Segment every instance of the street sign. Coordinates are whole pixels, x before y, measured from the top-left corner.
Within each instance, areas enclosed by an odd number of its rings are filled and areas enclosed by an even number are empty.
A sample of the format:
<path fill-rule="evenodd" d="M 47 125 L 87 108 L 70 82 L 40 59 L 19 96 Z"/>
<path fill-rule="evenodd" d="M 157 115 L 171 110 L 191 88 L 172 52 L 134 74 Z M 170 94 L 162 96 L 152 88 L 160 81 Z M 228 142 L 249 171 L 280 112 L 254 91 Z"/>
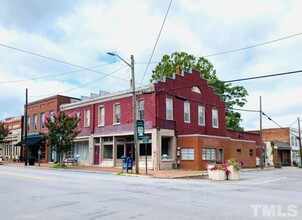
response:
<path fill-rule="evenodd" d="M 142 138 L 144 144 L 145 143 L 149 143 L 149 139 L 150 140 L 148 136 L 146 136 Z"/>
<path fill-rule="evenodd" d="M 137 120 L 137 138 L 138 140 L 142 140 L 144 136 L 144 120 Z"/>

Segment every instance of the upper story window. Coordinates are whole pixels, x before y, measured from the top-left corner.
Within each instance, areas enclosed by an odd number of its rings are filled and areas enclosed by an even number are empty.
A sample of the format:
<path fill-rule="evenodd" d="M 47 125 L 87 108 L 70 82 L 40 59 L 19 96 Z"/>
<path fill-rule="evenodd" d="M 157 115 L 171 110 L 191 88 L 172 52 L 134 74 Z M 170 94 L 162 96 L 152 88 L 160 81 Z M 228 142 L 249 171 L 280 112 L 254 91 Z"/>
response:
<path fill-rule="evenodd" d="M 30 116 L 27 116 L 27 125 L 26 126 L 28 132 L 30 129 Z"/>
<path fill-rule="evenodd" d="M 219 128 L 218 114 L 218 110 L 216 109 L 212 109 L 212 124 L 213 128 Z"/>
<path fill-rule="evenodd" d="M 37 130 L 37 116 L 35 113 L 33 116 L 33 129 L 34 131 Z"/>
<path fill-rule="evenodd" d="M 49 118 L 50 116 L 51 121 L 54 121 L 54 111 L 50 111 L 49 114 Z"/>
<path fill-rule="evenodd" d="M 138 103 L 138 119 L 140 120 L 144 120 L 144 100 L 139 100 Z"/>
<path fill-rule="evenodd" d="M 166 119 L 169 120 L 173 120 L 173 99 L 169 98 L 166 98 Z"/>
<path fill-rule="evenodd" d="M 298 146 L 298 139 L 295 135 L 291 135 L 291 146 Z"/>
<path fill-rule="evenodd" d="M 190 102 L 184 102 L 184 121 L 188 123 L 190 123 Z"/>
<path fill-rule="evenodd" d="M 90 125 L 90 110 L 85 110 L 84 113 L 84 127 L 89 127 Z"/>
<path fill-rule="evenodd" d="M 195 85 L 192 89 L 192 93 L 193 92 L 200 94 L 201 94 L 201 93 L 200 89 L 196 86 Z"/>
<path fill-rule="evenodd" d="M 100 126 L 104 126 L 105 124 L 105 109 L 102 105 L 100 108 L 99 106 L 98 119 L 98 125 Z"/>
<path fill-rule="evenodd" d="M 44 129 L 45 125 L 45 114 L 43 111 L 40 116 L 40 128 L 43 129 Z"/>
<path fill-rule="evenodd" d="M 115 124 L 119 124 L 121 119 L 121 117 L 120 104 L 115 104 L 114 107 L 114 122 Z"/>
<path fill-rule="evenodd" d="M 205 108 L 202 106 L 198 106 L 198 125 L 204 126 L 205 124 Z"/>

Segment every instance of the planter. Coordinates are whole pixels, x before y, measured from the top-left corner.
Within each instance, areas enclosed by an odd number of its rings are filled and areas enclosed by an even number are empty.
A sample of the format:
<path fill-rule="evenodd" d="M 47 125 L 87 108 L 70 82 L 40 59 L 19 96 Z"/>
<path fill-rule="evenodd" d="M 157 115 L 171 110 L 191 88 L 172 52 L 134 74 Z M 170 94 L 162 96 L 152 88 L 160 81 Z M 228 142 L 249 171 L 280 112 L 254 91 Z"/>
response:
<path fill-rule="evenodd" d="M 212 173 L 212 179 L 214 180 L 221 181 L 226 180 L 226 174 L 224 170 L 214 170 L 210 172 Z"/>
<path fill-rule="evenodd" d="M 235 169 L 233 165 L 229 165 L 228 167 L 227 165 L 227 169 L 231 172 L 228 174 L 228 180 L 239 180 L 240 176 L 240 171 L 239 171 L 236 169 Z"/>
<path fill-rule="evenodd" d="M 213 171 L 209 170 L 214 167 L 216 166 L 213 164 L 209 164 L 207 167 L 208 174 L 208 178 L 211 179 L 212 179 L 212 175 Z"/>

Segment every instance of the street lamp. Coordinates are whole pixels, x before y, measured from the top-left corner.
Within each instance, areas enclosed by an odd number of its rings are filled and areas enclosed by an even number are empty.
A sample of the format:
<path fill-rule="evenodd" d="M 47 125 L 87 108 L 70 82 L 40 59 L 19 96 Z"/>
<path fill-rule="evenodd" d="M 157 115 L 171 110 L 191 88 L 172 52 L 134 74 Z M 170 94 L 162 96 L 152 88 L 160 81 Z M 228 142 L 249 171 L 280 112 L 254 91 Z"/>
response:
<path fill-rule="evenodd" d="M 108 55 L 115 56 L 122 60 L 125 63 L 131 68 L 132 82 L 133 103 L 133 122 L 134 136 L 134 140 L 135 158 L 135 165 L 136 173 L 139 174 L 139 156 L 138 152 L 139 150 L 137 142 L 137 117 L 136 98 L 135 84 L 134 65 L 134 58 L 132 54 L 131 57 L 131 64 L 126 61 L 117 54 L 111 52 L 107 52 Z"/>

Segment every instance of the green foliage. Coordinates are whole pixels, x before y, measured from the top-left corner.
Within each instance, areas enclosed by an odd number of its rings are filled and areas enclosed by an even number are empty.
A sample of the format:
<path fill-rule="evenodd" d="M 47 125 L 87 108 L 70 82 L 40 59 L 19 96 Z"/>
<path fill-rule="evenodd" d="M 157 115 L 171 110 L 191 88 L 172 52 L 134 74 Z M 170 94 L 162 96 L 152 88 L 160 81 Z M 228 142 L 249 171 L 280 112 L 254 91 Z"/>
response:
<path fill-rule="evenodd" d="M 6 138 L 9 132 L 9 131 L 5 126 L 3 122 L 0 122 L 0 143 Z"/>
<path fill-rule="evenodd" d="M 53 119 L 49 118 L 46 118 L 45 125 L 48 130 L 48 134 L 44 134 L 44 140 L 46 140 L 53 148 L 53 150 L 59 153 L 61 162 L 63 161 L 63 155 L 70 151 L 73 143 L 73 141 L 75 138 L 80 132 L 77 128 L 79 121 L 79 119 L 75 116 L 76 117 L 71 117 L 66 114 L 63 112 L 59 112 L 59 113 L 53 116 Z"/>
<path fill-rule="evenodd" d="M 242 161 L 238 161 L 234 158 L 231 158 L 227 160 L 227 164 L 229 165 L 233 165 L 233 166 L 237 171 L 241 170 L 242 166 L 243 166 L 243 162 Z"/>
<path fill-rule="evenodd" d="M 302 168 L 302 165 L 298 165 L 298 168 Z"/>
<path fill-rule="evenodd" d="M 54 164 L 50 167 L 53 168 L 58 169 L 63 168 L 64 169 L 68 167 L 64 164 L 56 163 L 58 164 Z"/>
<path fill-rule="evenodd" d="M 216 75 L 216 71 L 211 63 L 206 59 L 202 57 L 198 58 L 185 52 L 175 52 L 170 55 L 164 55 L 161 61 L 155 68 L 152 72 L 153 72 L 152 77 L 150 81 L 152 82 L 163 79 L 164 76 L 172 76 L 177 66 L 180 66 L 182 70 L 189 71 L 191 68 L 200 71 L 202 77 L 208 80 L 209 85 L 213 86 L 216 93 L 220 95 L 222 100 L 225 101 L 227 110 L 226 111 L 226 124 L 228 129 L 239 131 L 243 131 L 243 127 L 240 127 L 241 118 L 241 114 L 230 109 L 236 106 L 243 107 L 247 101 L 245 96 L 248 96 L 248 92 L 244 87 L 240 86 L 234 86 L 230 83 L 224 83 L 219 80 Z"/>

